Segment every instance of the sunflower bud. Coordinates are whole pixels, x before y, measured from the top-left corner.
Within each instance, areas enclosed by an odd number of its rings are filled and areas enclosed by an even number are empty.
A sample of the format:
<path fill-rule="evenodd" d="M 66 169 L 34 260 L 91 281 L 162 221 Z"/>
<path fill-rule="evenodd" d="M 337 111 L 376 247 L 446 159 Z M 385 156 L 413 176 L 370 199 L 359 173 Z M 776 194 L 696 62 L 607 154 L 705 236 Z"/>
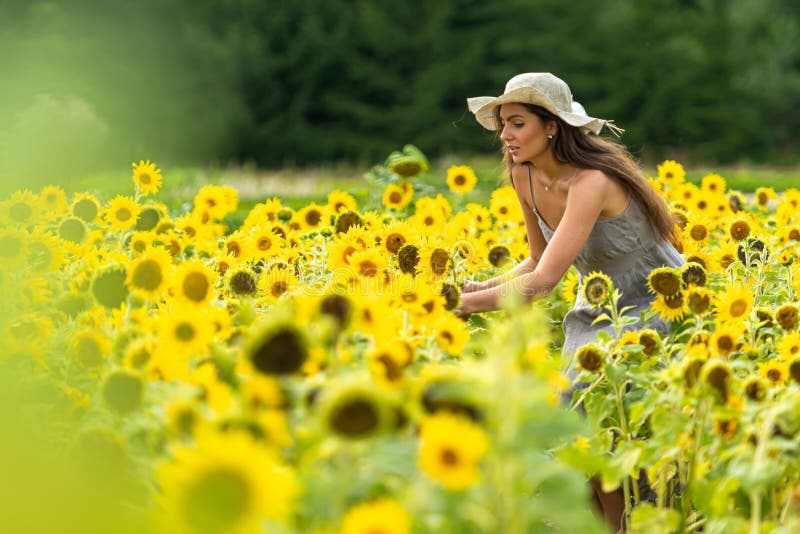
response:
<path fill-rule="evenodd" d="M 580 348 L 576 354 L 576 360 L 580 368 L 592 372 L 597 372 L 601 370 L 606 359 L 604 351 L 594 344 L 587 344 Z"/>
<path fill-rule="evenodd" d="M 593 308 L 597 308 L 601 307 L 609 301 L 613 290 L 613 283 L 609 277 L 603 273 L 599 272 L 592 272 L 584 279 L 582 290 L 583 296 L 586 302 L 590 304 Z"/>

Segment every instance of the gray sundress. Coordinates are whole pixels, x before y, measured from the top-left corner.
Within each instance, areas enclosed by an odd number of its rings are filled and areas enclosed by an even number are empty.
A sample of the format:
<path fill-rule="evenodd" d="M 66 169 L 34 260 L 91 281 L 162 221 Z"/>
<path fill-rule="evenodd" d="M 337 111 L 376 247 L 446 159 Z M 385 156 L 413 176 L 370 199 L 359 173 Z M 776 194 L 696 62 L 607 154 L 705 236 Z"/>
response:
<path fill-rule="evenodd" d="M 666 240 L 654 232 L 644 212 L 632 196 L 627 208 L 621 214 L 609 219 L 597 220 L 584 246 L 573 263 L 582 279 L 593 271 L 600 271 L 607 275 L 621 294 L 620 307 L 636 306 L 625 314 L 637 317 L 649 306 L 654 298 L 647 285 L 647 277 L 653 269 L 660 267 L 678 267 L 685 263 L 684 257 Z M 594 341 L 598 332 L 604 330 L 613 336 L 613 327 L 606 321 L 593 325 L 595 318 L 605 312 L 601 309 L 593 309 L 583 298 L 579 291 L 574 306 L 566 315 L 563 321 L 565 336 L 562 354 L 571 360 L 567 373 L 572 380 L 577 374 L 573 357 L 578 348 Z M 532 181 L 529 175 L 532 208 L 545 239 L 549 243 L 554 233 L 537 210 L 533 192 Z M 664 334 L 669 330 L 669 324 L 656 317 L 648 326 Z M 633 330 L 645 327 L 640 321 L 626 327 L 625 330 Z"/>

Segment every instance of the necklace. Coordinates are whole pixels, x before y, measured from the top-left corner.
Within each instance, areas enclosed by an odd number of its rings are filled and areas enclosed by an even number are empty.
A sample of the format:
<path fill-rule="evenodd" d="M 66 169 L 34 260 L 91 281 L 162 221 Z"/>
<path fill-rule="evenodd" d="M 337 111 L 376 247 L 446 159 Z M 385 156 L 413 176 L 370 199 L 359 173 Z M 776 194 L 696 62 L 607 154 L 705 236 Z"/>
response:
<path fill-rule="evenodd" d="M 552 180 L 549 184 L 545 185 L 544 186 L 545 191 L 548 192 L 552 187 L 552 186 L 561 178 L 557 177 L 556 178 Z M 576 176 L 581 170 L 579 167 L 575 172 L 570 178 L 570 180 Z M 544 177 L 544 174 L 538 167 L 534 166 L 542 177 Z"/>

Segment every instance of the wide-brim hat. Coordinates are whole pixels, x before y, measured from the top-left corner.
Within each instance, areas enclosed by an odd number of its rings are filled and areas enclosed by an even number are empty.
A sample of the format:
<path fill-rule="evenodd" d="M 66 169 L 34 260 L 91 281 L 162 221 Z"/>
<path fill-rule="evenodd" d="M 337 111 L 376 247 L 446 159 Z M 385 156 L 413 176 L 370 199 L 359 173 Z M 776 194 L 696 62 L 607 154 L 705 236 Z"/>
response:
<path fill-rule="evenodd" d="M 495 112 L 497 106 L 508 103 L 519 103 L 536 105 L 548 110 L 568 124 L 579 128 L 586 133 L 591 132 L 598 135 L 604 126 L 608 127 L 618 137 L 624 130 L 615 125 L 612 120 L 601 119 L 589 116 L 585 113 L 575 113 L 577 106 L 573 108 L 573 99 L 572 94 L 568 86 L 564 81 L 549 73 L 524 73 L 515 76 L 508 81 L 503 94 L 496 97 L 475 97 L 467 99 L 469 110 L 474 113 L 478 122 L 487 129 L 494 131 L 498 129 Z"/>

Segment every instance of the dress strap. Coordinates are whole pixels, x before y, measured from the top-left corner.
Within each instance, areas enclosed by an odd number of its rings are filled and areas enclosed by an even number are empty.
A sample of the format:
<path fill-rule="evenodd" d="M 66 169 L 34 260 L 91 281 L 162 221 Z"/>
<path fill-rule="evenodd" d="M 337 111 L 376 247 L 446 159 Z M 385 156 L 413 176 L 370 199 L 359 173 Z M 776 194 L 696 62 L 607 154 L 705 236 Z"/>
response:
<path fill-rule="evenodd" d="M 530 191 L 531 201 L 531 207 L 534 212 L 538 215 L 538 211 L 536 207 L 536 203 L 535 203 L 533 190 L 532 183 L 531 164 L 529 163 L 527 164 L 528 170 L 528 174 Z"/>

